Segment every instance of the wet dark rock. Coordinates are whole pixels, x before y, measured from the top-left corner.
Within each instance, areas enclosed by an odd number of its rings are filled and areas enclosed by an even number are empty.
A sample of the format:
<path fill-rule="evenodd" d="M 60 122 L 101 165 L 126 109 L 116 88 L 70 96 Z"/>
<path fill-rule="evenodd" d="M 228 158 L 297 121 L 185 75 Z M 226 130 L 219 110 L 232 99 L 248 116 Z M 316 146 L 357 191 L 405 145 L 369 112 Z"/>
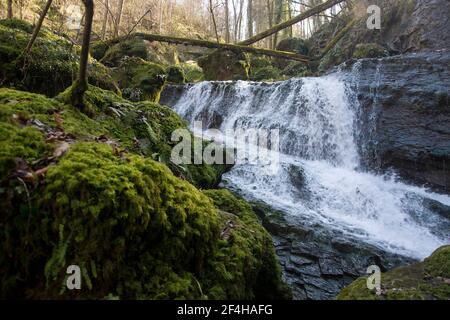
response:
<path fill-rule="evenodd" d="M 392 168 L 404 179 L 413 183 L 426 184 L 434 189 L 446 192 L 450 191 L 450 90 L 450 51 L 442 52 L 413 54 L 382 59 L 372 59 L 360 60 L 358 68 L 358 98 L 360 102 L 360 146 L 366 166 L 376 170 L 384 170 Z"/>
<path fill-rule="evenodd" d="M 360 276 L 365 274 L 368 266 L 376 264 L 384 271 L 400 265 L 404 265 L 413 261 L 412 259 L 386 252 L 374 246 L 358 241 L 345 238 L 336 231 L 326 230 L 320 226 L 310 226 L 300 217 L 295 217 L 284 215 L 279 212 L 271 210 L 269 206 L 261 203 L 255 203 L 254 208 L 266 229 L 272 234 L 276 252 L 283 270 L 283 279 L 291 286 L 294 299 L 303 300 L 319 300 L 334 299 L 342 289 Z"/>
<path fill-rule="evenodd" d="M 439 202 L 432 199 L 424 198 L 423 201 L 423 205 L 430 210 L 437 213 L 438 214 L 445 218 L 447 218 L 450 222 L 450 206 L 447 206 Z"/>

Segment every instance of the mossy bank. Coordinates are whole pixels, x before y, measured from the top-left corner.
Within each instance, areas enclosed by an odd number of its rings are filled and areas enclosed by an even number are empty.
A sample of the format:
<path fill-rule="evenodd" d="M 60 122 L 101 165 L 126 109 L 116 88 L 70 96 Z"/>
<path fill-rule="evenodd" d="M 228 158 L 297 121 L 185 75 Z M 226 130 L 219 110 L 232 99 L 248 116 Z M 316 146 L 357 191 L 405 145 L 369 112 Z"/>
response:
<path fill-rule="evenodd" d="M 64 299 L 68 298 L 173 299 L 240 299 L 289 297 L 289 292 L 284 286 L 270 237 L 247 204 L 224 190 L 199 191 L 215 184 L 222 170 L 207 165 L 193 168 L 173 166 L 168 158 L 171 149 L 170 134 L 175 128 L 185 127 L 185 123 L 168 108 L 149 102 L 133 103 L 105 90 L 90 86 L 84 100 L 92 112 L 90 118 L 65 102 L 67 92 L 54 99 L 31 93 L 3 88 L 0 93 L 0 200 L 2 207 L 0 218 L 0 249 L 1 298 Z M 66 269 L 71 264 L 79 265 L 82 272 L 82 290 L 70 291 L 65 289 Z"/>
<path fill-rule="evenodd" d="M 381 275 L 381 291 L 378 295 L 375 289 L 371 290 L 367 289 L 367 277 L 360 278 L 347 287 L 343 289 L 337 298 L 340 300 L 435 300 L 446 300 L 450 299 L 450 246 L 443 246 L 435 251 L 432 255 L 421 262 L 389 271 Z"/>

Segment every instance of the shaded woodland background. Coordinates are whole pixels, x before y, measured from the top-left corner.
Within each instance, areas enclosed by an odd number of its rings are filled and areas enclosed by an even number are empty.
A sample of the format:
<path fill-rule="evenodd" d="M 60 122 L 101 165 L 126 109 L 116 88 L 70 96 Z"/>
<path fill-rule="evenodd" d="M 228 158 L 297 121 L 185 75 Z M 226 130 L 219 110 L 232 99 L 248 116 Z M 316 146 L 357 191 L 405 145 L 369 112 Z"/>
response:
<path fill-rule="evenodd" d="M 311 8 L 326 0 L 94 0 L 95 10 L 93 29 L 93 39 L 107 40 L 138 31 L 175 36 L 217 41 L 229 43 L 236 43 L 250 37 Z M 257 46 L 274 49 L 281 40 L 290 37 L 296 37 L 307 38 L 323 24 L 335 17 L 347 4 L 343 3 L 335 6 L 319 15 L 314 16 L 261 41 Z M 44 25 L 60 33 L 69 34 L 77 41 L 81 38 L 78 30 L 70 30 L 70 17 L 76 16 L 77 5 L 83 15 L 84 9 L 82 2 L 73 0 L 54 0 L 47 15 Z M 13 17 L 28 21 L 34 24 L 48 1 L 40 0 L 3 0 L 0 4 L 0 17 Z"/>

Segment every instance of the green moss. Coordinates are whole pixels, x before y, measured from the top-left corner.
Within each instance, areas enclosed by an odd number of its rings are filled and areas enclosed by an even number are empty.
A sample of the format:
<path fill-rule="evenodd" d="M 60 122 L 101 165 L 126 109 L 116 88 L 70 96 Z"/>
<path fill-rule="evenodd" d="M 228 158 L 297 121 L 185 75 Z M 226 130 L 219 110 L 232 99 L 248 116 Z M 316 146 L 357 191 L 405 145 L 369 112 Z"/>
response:
<path fill-rule="evenodd" d="M 50 151 L 50 145 L 45 142 L 43 135 L 37 128 L 31 127 L 17 128 L 19 127 L 9 124 L 0 122 L 0 179 L 2 179 L 15 169 L 17 160 L 19 158 L 24 160 L 30 163 L 43 157 Z"/>
<path fill-rule="evenodd" d="M 167 81 L 174 83 L 185 83 L 185 81 L 186 81 L 184 72 L 182 68 L 178 66 L 172 66 L 167 69 Z"/>
<path fill-rule="evenodd" d="M 185 62 L 180 64 L 181 69 L 182 68 L 185 75 L 186 82 L 193 83 L 197 82 L 202 81 L 204 80 L 204 76 L 202 68 L 200 68 L 196 62 L 190 61 L 192 62 Z"/>
<path fill-rule="evenodd" d="M 281 78 L 280 70 L 272 66 L 267 66 L 269 67 L 264 67 L 253 72 L 251 76 L 251 80 L 258 81 L 270 81 L 277 80 Z"/>
<path fill-rule="evenodd" d="M 205 190 L 205 194 L 212 199 L 216 207 L 221 210 L 220 214 L 222 231 L 221 235 L 222 239 L 214 258 L 210 263 L 216 279 L 221 286 L 214 285 L 208 294 L 215 299 L 219 298 L 236 297 L 240 299 L 290 299 L 290 291 L 281 280 L 281 271 L 274 250 L 270 236 L 260 224 L 250 205 L 243 200 L 236 197 L 227 190 Z"/>
<path fill-rule="evenodd" d="M 187 124 L 170 108 L 146 101 L 138 103 L 133 103 L 122 98 L 110 91 L 104 90 L 90 85 L 83 100 L 93 114 L 91 118 L 76 108 L 63 103 L 69 101 L 70 93 L 70 88 L 58 97 L 59 102 L 40 95 L 8 89 L 0 89 L 0 121 L 17 125 L 18 119 L 25 121 L 35 119 L 51 127 L 56 127 L 55 116 L 60 118 L 61 126 L 65 133 L 84 140 L 93 140 L 103 136 L 115 141 L 122 147 L 131 152 L 151 157 L 167 164 L 174 173 L 186 179 L 201 188 L 212 188 L 217 186 L 223 173 L 229 168 L 225 165 L 189 165 L 177 166 L 171 163 L 170 158 L 172 147 L 171 136 L 173 131 L 180 128 L 187 128 Z"/>
<path fill-rule="evenodd" d="M 0 298 L 114 298 L 129 299 L 280 298 L 285 293 L 270 237 L 261 226 L 248 204 L 223 190 L 201 192 L 188 182 L 174 176 L 167 166 L 153 160 L 155 150 L 159 151 L 161 159 L 171 148 L 168 140 L 173 130 L 186 125 L 171 109 L 150 102 L 132 103 L 110 92 L 90 86 L 85 95 L 85 100 L 95 112 L 92 119 L 71 106 L 63 103 L 70 89 L 61 95 L 58 101 L 40 95 L 0 88 L 0 172 L 0 201 L 2 208 L 0 215 Z M 40 119 L 43 131 L 62 130 L 74 140 L 67 154 L 52 161 L 44 178 L 40 183 L 25 185 L 7 174 L 16 168 L 16 157 L 22 158 L 33 170 L 36 163 L 44 163 L 54 147 L 45 141 L 44 133 L 32 124 L 34 119 Z M 66 269 L 70 263 L 81 266 L 83 290 L 68 291 L 64 289 Z M 100 134 L 115 140 L 118 144 L 101 143 Z M 223 231 L 231 222 L 235 225 L 226 237 Z M 216 206 L 223 208 L 219 213 Z"/>
<path fill-rule="evenodd" d="M 337 298 L 343 300 L 351 300 L 356 299 L 369 300 L 433 300 L 437 299 L 446 300 L 450 299 L 449 267 L 450 255 L 450 246 L 443 246 L 437 250 L 428 258 L 421 262 L 413 264 L 409 266 L 397 268 L 382 274 L 381 278 L 382 294 L 377 296 L 375 291 L 367 289 L 366 277 L 360 278 L 342 290 Z"/>
<path fill-rule="evenodd" d="M 113 76 L 122 90 L 125 97 L 133 101 L 138 101 L 147 100 L 155 102 L 159 102 L 160 95 L 165 83 L 165 69 L 161 66 L 157 64 L 145 61 L 140 58 L 135 57 L 131 58 L 125 58 L 122 62 L 119 67 L 114 70 Z"/>
<path fill-rule="evenodd" d="M 90 48 L 90 53 L 94 59 L 98 60 L 99 61 L 104 57 L 107 51 L 111 46 L 108 42 L 103 41 L 99 40 L 100 41 L 95 41 L 91 43 Z"/>
<path fill-rule="evenodd" d="M 425 265 L 425 269 L 427 273 L 434 277 L 442 277 L 450 279 L 450 246 L 445 246 L 436 250 L 429 258 L 425 259 L 424 263 Z"/>
<path fill-rule="evenodd" d="M 272 62 L 270 58 L 263 56 L 252 56 L 251 61 L 251 68 L 252 72 L 255 70 L 263 68 L 272 66 Z"/>
<path fill-rule="evenodd" d="M 291 62 L 283 69 L 282 74 L 286 76 L 293 77 L 302 77 L 311 76 L 312 74 L 310 70 L 306 64 L 302 62 Z"/>
<path fill-rule="evenodd" d="M 113 45 L 109 47 L 104 55 L 100 61 L 104 64 L 111 67 L 119 66 L 125 57 L 133 57 L 140 58 L 144 60 L 148 60 L 149 58 L 148 48 L 145 41 L 137 37 L 133 37 L 126 40 Z M 97 53 L 100 55 L 100 52 Z"/>
<path fill-rule="evenodd" d="M 71 85 L 78 68 L 80 47 L 74 45 L 69 41 L 53 34 L 45 28 L 42 29 L 34 44 L 29 56 L 25 59 L 21 55 L 29 40 L 30 36 L 28 32 L 23 30 L 27 24 L 16 21 L 11 28 L 0 24 L 0 76 L 3 86 L 11 87 L 38 93 L 42 93 L 48 96 L 54 96 Z M 89 60 L 89 79 L 90 83 L 107 89 L 114 90 L 115 86 L 108 70 L 93 59 Z"/>
<path fill-rule="evenodd" d="M 17 29 L 31 34 L 33 31 L 33 25 L 23 20 L 13 18 L 11 19 L 1 19 L 0 21 L 0 25 L 9 28 L 13 29 Z"/>
<path fill-rule="evenodd" d="M 357 59 L 366 58 L 379 58 L 384 57 L 387 55 L 385 50 L 380 46 L 374 43 L 363 43 L 357 45 L 353 54 L 353 57 Z"/>
<path fill-rule="evenodd" d="M 304 39 L 298 38 L 286 38 L 288 39 L 284 39 L 279 42 L 276 48 L 277 50 L 282 51 L 294 52 L 299 54 L 306 55 L 309 53 L 309 49 Z"/>

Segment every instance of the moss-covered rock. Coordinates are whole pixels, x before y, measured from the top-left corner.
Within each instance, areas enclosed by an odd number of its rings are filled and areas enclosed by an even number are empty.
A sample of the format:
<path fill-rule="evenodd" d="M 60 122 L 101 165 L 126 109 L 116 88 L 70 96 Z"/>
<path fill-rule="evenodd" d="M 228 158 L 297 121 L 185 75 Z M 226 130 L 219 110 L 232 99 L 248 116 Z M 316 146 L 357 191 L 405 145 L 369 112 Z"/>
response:
<path fill-rule="evenodd" d="M 2 209 L 0 215 L 0 298 L 65 299 L 69 298 L 174 299 L 230 299 L 279 298 L 286 292 L 281 280 L 270 237 L 261 226 L 248 205 L 225 191 L 211 191 L 201 192 L 188 182 L 174 176 L 164 163 L 154 161 L 152 151 L 170 149 L 166 137 L 176 128 L 185 126 L 184 122 L 168 108 L 149 102 L 134 104 L 108 91 L 90 86 L 85 95 L 85 101 L 94 112 L 93 119 L 71 106 L 63 103 L 70 90 L 59 96 L 58 101 L 34 94 L 8 89 L 0 89 L 0 202 Z M 65 286 L 67 265 L 80 265 L 82 276 L 82 290 L 68 291 Z M 55 156 L 55 136 L 69 144 L 66 153 Z M 34 178 L 29 180 L 20 179 L 25 170 Z M 148 147 L 141 142 L 146 139 L 149 143 Z"/>
<path fill-rule="evenodd" d="M 204 80 L 205 79 L 203 71 L 201 67 L 194 61 L 188 61 L 180 64 L 180 66 L 183 70 L 185 77 L 186 82 L 191 83 L 199 82 Z"/>
<path fill-rule="evenodd" d="M 341 300 L 352 300 L 356 299 L 365 300 L 433 300 L 437 299 L 446 300 L 450 299 L 450 246 L 443 246 L 435 251 L 432 255 L 421 262 L 408 266 L 395 269 L 382 274 L 381 277 L 381 294 L 377 295 L 375 291 L 367 289 L 367 277 L 360 278 L 347 287 L 343 289 L 337 298 Z"/>
<path fill-rule="evenodd" d="M 288 38 L 281 40 L 278 44 L 276 48 L 277 50 L 282 51 L 294 52 L 299 54 L 306 55 L 308 54 L 309 50 L 305 41 L 304 39 L 298 38 L 292 37 L 294 38 Z"/>
<path fill-rule="evenodd" d="M 38 93 L 42 93 L 48 96 L 54 96 L 70 86 L 77 73 L 80 48 L 72 44 L 69 40 L 55 35 L 45 28 L 41 30 L 27 59 L 21 55 L 29 40 L 32 30 L 28 23 L 18 20 L 0 20 L 0 81 L 3 86 L 12 87 Z M 109 74 L 109 70 L 95 60 L 89 59 L 89 80 L 91 84 L 110 90 L 117 90 L 114 82 Z"/>
<path fill-rule="evenodd" d="M 352 11 L 346 12 L 340 15 L 340 19 L 333 19 L 329 22 L 323 25 L 307 40 L 307 45 L 311 56 L 321 57 L 326 46 L 335 38 L 339 31 L 344 29 L 351 24 L 351 26 L 329 52 L 322 57 L 318 71 L 324 72 L 344 62 L 349 59 L 353 58 L 357 45 L 366 44 L 375 44 L 383 48 L 388 48 L 389 54 L 399 53 L 403 51 L 402 45 L 409 36 L 404 34 L 410 23 L 417 23 L 418 20 L 411 18 L 416 6 L 417 0 L 400 0 L 396 1 L 384 0 L 378 0 L 376 4 L 381 8 L 382 30 L 372 30 L 367 27 L 367 4 L 361 1 L 356 3 Z M 420 11 L 426 12 L 427 8 Z"/>
<path fill-rule="evenodd" d="M 226 50 L 217 50 L 212 53 L 199 59 L 198 64 L 203 70 L 206 80 L 219 80 L 223 81 L 230 80 L 249 80 L 250 59 L 248 54 L 240 52 L 239 53 Z"/>
<path fill-rule="evenodd" d="M 27 33 L 32 33 L 33 29 L 33 25 L 26 21 L 15 18 L 11 18 L 13 19 L 4 19 L 0 20 L 0 25 L 11 29 L 15 29 L 23 31 Z"/>
<path fill-rule="evenodd" d="M 281 78 L 281 74 L 279 69 L 273 66 L 268 66 L 258 69 L 254 70 L 251 75 L 250 79 L 254 81 L 270 81 L 277 80 Z"/>
<path fill-rule="evenodd" d="M 172 66 L 167 69 L 167 80 L 168 82 L 180 84 L 185 83 L 186 79 L 183 69 L 179 66 Z"/>
<path fill-rule="evenodd" d="M 213 200 L 215 206 L 220 210 L 221 224 L 221 242 L 212 263 L 214 272 L 221 285 L 211 288 L 218 298 L 225 296 L 234 296 L 240 299 L 254 298 L 259 299 L 291 299 L 290 289 L 281 281 L 281 272 L 270 236 L 260 223 L 250 205 L 242 199 L 238 198 L 227 190 L 220 190 L 207 190 L 203 192 Z M 232 266 L 233 269 L 228 269 L 226 273 L 221 271 L 222 266 Z"/>
<path fill-rule="evenodd" d="M 291 77 L 301 77 L 310 76 L 312 75 L 311 71 L 308 66 L 305 63 L 301 62 L 291 62 L 283 69 L 281 73 L 286 76 Z"/>
<path fill-rule="evenodd" d="M 129 58 L 124 58 L 118 67 L 113 70 L 113 76 L 118 85 L 121 89 L 124 97 L 132 101 L 141 101 L 146 100 L 154 102 L 159 102 L 160 96 L 166 81 L 166 71 L 161 65 L 146 61 L 138 57 L 131 57 Z"/>
<path fill-rule="evenodd" d="M 179 62 L 176 48 L 170 45 L 158 42 L 150 42 L 137 35 L 133 35 L 118 42 L 114 41 L 103 41 L 95 42 L 92 47 L 91 52 L 98 60 L 110 67 L 115 67 L 119 66 L 124 58 L 129 57 L 137 57 L 147 61 L 166 66 L 180 63 Z"/>
<path fill-rule="evenodd" d="M 366 58 L 379 58 L 387 56 L 387 52 L 382 47 L 375 43 L 365 43 L 361 44 L 358 44 L 355 49 L 353 53 L 353 58 L 357 59 Z"/>
<path fill-rule="evenodd" d="M 287 38 L 280 41 L 277 46 L 276 49 L 280 51 L 284 51 L 297 53 L 303 55 L 308 55 L 309 51 L 309 49 L 304 39 L 298 38 L 293 37 L 291 38 Z M 286 68 L 291 61 L 286 59 L 274 59 L 274 60 L 273 64 L 277 67 L 281 69 L 282 69 Z"/>

